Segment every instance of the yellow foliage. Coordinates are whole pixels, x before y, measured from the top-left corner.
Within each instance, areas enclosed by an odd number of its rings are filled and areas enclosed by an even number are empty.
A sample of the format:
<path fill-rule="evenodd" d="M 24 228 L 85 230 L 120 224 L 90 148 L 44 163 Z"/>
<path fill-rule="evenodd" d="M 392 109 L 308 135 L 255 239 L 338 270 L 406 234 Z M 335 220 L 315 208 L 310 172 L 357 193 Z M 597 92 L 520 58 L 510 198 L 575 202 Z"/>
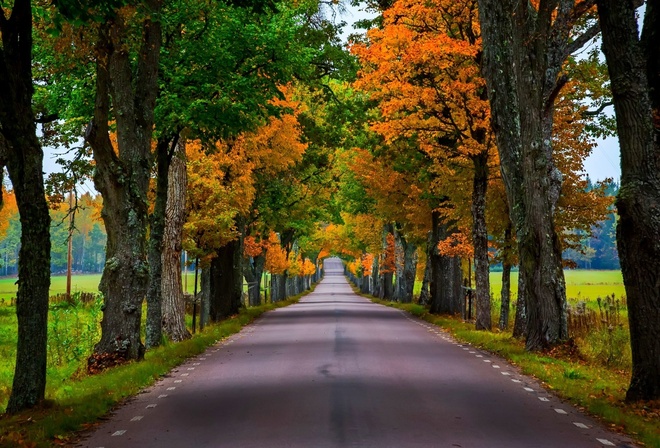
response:
<path fill-rule="evenodd" d="M 0 239 L 4 238 L 9 228 L 9 221 L 11 217 L 18 213 L 18 210 L 15 195 L 13 191 L 7 191 L 2 185 L 2 190 L 3 204 L 0 208 Z"/>
<path fill-rule="evenodd" d="M 289 267 L 289 263 L 286 255 L 286 251 L 281 247 L 279 238 L 275 232 L 271 232 L 269 236 L 267 249 L 266 250 L 266 258 L 265 269 L 272 274 L 277 275 L 283 274 Z"/>

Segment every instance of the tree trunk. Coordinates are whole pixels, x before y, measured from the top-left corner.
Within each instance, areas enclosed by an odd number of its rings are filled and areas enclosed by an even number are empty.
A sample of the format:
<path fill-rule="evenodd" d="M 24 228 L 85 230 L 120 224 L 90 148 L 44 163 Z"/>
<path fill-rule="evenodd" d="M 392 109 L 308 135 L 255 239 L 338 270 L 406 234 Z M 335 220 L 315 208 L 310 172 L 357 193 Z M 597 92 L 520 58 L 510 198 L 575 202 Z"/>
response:
<path fill-rule="evenodd" d="M 276 275 L 272 275 L 272 287 L 273 291 L 272 292 L 273 302 L 277 302 L 282 301 L 286 299 L 286 284 L 287 280 L 286 273 Z"/>
<path fill-rule="evenodd" d="M 155 18 L 162 6 L 158 1 L 147 4 L 149 11 L 142 23 L 142 46 L 137 55 L 137 71 L 132 63 L 133 56 L 126 45 L 128 28 L 119 13 L 99 27 L 99 34 L 96 50 L 96 93 L 94 117 L 84 136 L 93 150 L 96 167 L 94 182 L 104 199 L 102 215 L 107 233 L 106 263 L 99 288 L 104 298 L 103 317 L 101 323 L 101 338 L 88 362 L 89 369 L 94 370 L 128 360 L 143 359 L 144 349 L 140 335 L 142 305 L 149 280 L 146 247 L 146 229 L 148 221 L 148 191 L 152 160 L 151 149 L 155 102 L 158 85 L 158 70 L 161 39 L 161 25 Z M 112 96 L 113 114 L 117 128 L 117 153 L 111 143 L 109 134 L 110 96 Z"/>
<path fill-rule="evenodd" d="M 512 266 L 511 261 L 511 254 L 513 241 L 512 236 L 512 226 L 510 222 L 505 230 L 504 241 L 503 256 L 502 265 L 503 263 L 501 298 L 501 308 L 500 313 L 499 328 L 503 330 L 507 329 L 509 324 L 510 300 L 510 277 Z"/>
<path fill-rule="evenodd" d="M 431 300 L 431 296 L 430 292 L 429 287 L 431 280 L 432 263 L 431 259 L 432 253 L 432 233 L 430 231 L 427 239 L 426 258 L 426 262 L 419 299 L 419 303 L 423 305 L 429 304 Z"/>
<path fill-rule="evenodd" d="M 168 185 L 169 169 L 171 158 L 171 146 L 177 144 L 177 138 L 173 138 L 161 136 L 158 140 L 156 150 L 157 175 L 156 180 L 156 197 L 153 211 L 150 218 L 149 239 L 148 257 L 150 273 L 149 287 L 147 291 L 146 348 L 159 346 L 162 338 L 162 258 L 164 246 L 163 234 L 165 229 L 166 211 L 168 196 Z"/>
<path fill-rule="evenodd" d="M 371 278 L 372 280 L 370 288 L 371 288 L 370 294 L 375 297 L 379 297 L 380 293 L 380 284 L 379 261 L 379 256 L 374 256 L 372 268 Z"/>
<path fill-rule="evenodd" d="M 12 389 L 7 408 L 7 413 L 15 413 L 38 404 L 44 397 L 46 381 L 48 294 L 50 283 L 50 220 L 43 183 L 43 151 L 37 138 L 32 107 L 33 87 L 32 70 L 32 17 L 30 0 L 15 0 L 9 19 L 3 16 L 0 25 L 2 44 L 0 51 L 0 83 L 4 92 L 0 95 L 0 172 L 6 164 L 15 194 L 21 222 L 21 244 L 18 261 L 18 289 L 16 299 L 16 310 L 18 327 L 16 361 Z"/>
<path fill-rule="evenodd" d="M 241 270 L 237 269 L 235 265 L 237 260 L 236 253 L 242 254 L 240 251 L 240 243 L 237 239 L 230 242 L 220 249 L 216 251 L 216 255 L 211 262 L 210 309 L 210 319 L 214 322 L 218 322 L 233 315 L 238 313 L 242 299 L 242 277 Z"/>
<path fill-rule="evenodd" d="M 265 265 L 265 255 L 260 255 L 255 257 L 244 258 L 243 263 L 243 273 L 248 283 L 248 302 L 250 306 L 257 306 L 261 305 L 261 298 L 260 287 Z"/>
<path fill-rule="evenodd" d="M 461 289 L 462 279 L 462 274 L 460 261 L 460 257 L 451 257 L 440 255 L 437 248 L 438 242 L 445 239 L 450 235 L 446 224 L 440 222 L 440 215 L 438 211 L 434 211 L 432 215 L 432 255 L 431 260 L 432 266 L 430 287 L 431 299 L 431 303 L 430 312 L 436 314 L 463 314 L 465 306 Z"/>
<path fill-rule="evenodd" d="M 527 306 L 526 302 L 527 298 L 525 287 L 525 285 L 519 272 L 517 301 L 516 304 L 516 310 L 513 333 L 513 336 L 517 338 L 524 338 L 527 334 Z"/>
<path fill-rule="evenodd" d="M 199 303 L 199 321 L 200 329 L 202 329 L 209 324 L 210 318 L 211 290 L 211 271 L 210 266 L 201 268 L 200 283 L 201 287 L 197 297 L 195 298 Z"/>
<path fill-rule="evenodd" d="M 185 153 L 185 143 L 181 139 L 177 145 L 176 153 L 172 159 L 169 168 L 169 181 L 167 197 L 166 217 L 163 238 L 162 269 L 162 330 L 173 341 L 178 342 L 191 337 L 185 325 L 185 303 L 181 275 L 181 259 L 183 232 L 183 228 L 186 218 L 186 193 L 187 179 Z"/>
<path fill-rule="evenodd" d="M 394 295 L 393 276 L 395 267 L 393 262 L 391 266 L 389 262 L 384 262 L 381 277 L 382 277 L 381 292 L 381 299 L 386 300 L 392 300 Z M 391 224 L 385 224 L 383 230 L 383 247 L 385 255 L 385 259 L 387 260 L 387 256 L 388 250 L 390 250 L 387 236 L 393 233 Z"/>
<path fill-rule="evenodd" d="M 488 235 L 486 220 L 486 194 L 488 182 L 488 152 L 482 152 L 472 157 L 474 168 L 472 203 L 473 231 L 474 259 L 476 291 L 476 316 L 475 329 L 480 330 L 486 330 L 490 331 L 492 327 L 489 274 Z"/>
<path fill-rule="evenodd" d="M 510 276 L 512 267 L 510 263 L 504 261 L 503 265 L 502 278 L 501 300 L 501 304 L 499 324 L 499 328 L 502 330 L 507 330 L 509 323 L 510 301 Z"/>
<path fill-rule="evenodd" d="M 536 350 L 546 348 L 567 338 L 566 297 L 559 239 L 554 228 L 554 212 L 561 184 L 561 176 L 554 164 L 551 140 L 553 104 L 561 86 L 559 74 L 567 54 L 568 40 L 571 29 L 571 2 L 562 0 L 555 16 L 549 9 L 533 13 L 528 3 L 515 0 L 478 0 L 484 50 L 483 71 L 487 82 L 493 125 L 497 139 L 502 175 L 517 236 L 520 260 L 520 276 L 525 286 L 528 323 L 526 350 Z M 541 3 L 541 8 L 555 8 L 552 2 Z"/>
<path fill-rule="evenodd" d="M 616 203 L 620 219 L 617 228 L 617 245 L 627 297 L 633 367 L 631 381 L 626 397 L 628 401 L 660 399 L 660 283 L 657 276 L 660 271 L 660 130 L 660 51 L 658 44 L 660 21 L 660 6 L 656 0 L 647 2 L 641 42 L 638 38 L 638 26 L 632 1 L 597 0 L 603 40 L 602 48 L 606 58 L 611 81 L 621 153 L 621 184 Z"/>

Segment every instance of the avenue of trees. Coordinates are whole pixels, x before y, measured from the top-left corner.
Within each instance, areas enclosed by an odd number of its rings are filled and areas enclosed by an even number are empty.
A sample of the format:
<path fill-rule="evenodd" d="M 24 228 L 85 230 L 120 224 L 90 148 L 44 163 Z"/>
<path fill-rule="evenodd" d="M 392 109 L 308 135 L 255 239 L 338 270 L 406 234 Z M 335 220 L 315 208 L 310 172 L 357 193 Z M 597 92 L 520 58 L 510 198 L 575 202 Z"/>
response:
<path fill-rule="evenodd" d="M 105 262 L 99 288 L 104 300 L 101 338 L 88 362 L 91 372 L 143 357 L 146 349 L 159 345 L 165 336 L 175 341 L 190 337 L 185 327 L 180 261 L 183 248 L 201 266 L 202 323 L 217 321 L 236 313 L 242 304 L 243 281 L 259 286 L 265 270 L 272 274 L 271 300 L 277 301 L 308 288 L 319 275 L 322 258 L 339 253 L 364 292 L 410 303 L 416 277 L 424 279 L 420 300 L 436 313 L 464 313 L 463 286 L 475 287 L 477 329 L 491 330 L 489 267 L 494 262 L 503 266 L 502 327 L 508 326 L 510 271 L 516 264 L 521 272 L 513 335 L 525 338 L 527 350 L 546 350 L 567 339 L 564 254 L 585 252 L 584 242 L 599 223 L 612 219 L 611 183 L 593 185 L 583 175 L 583 163 L 598 138 L 618 131 L 622 154 L 622 178 L 616 201 L 618 251 L 628 298 L 634 372 L 627 399 L 643 400 L 660 398 L 660 299 L 656 279 L 660 240 L 658 213 L 658 49 L 651 43 L 658 27 L 658 0 L 647 0 L 643 31 L 638 39 L 634 1 L 397 0 L 367 3 L 380 17 L 366 24 L 368 34 L 351 38 L 348 50 L 341 41 L 332 2 L 298 1 L 97 0 L 85 4 L 68 0 L 48 4 L 26 0 L 0 1 L 0 164 L 6 167 L 21 226 L 16 310 L 19 324 L 16 370 L 7 413 L 37 405 L 44 397 L 46 374 L 46 323 L 51 266 L 60 263 L 53 222 L 67 220 L 67 193 L 90 176 L 102 198 L 78 197 L 75 220 L 86 254 L 97 251 L 101 228 L 105 235 Z M 44 187 L 42 146 L 70 147 L 72 156 Z M 601 62 L 597 49 L 583 50 L 601 33 L 607 65 Z M 250 306 L 261 303 L 258 286 L 247 293 Z M 147 307 L 146 341 L 141 338 L 142 303 Z M 602 113 L 613 102 L 617 120 Z M 86 214 L 96 209 L 103 225 Z"/>

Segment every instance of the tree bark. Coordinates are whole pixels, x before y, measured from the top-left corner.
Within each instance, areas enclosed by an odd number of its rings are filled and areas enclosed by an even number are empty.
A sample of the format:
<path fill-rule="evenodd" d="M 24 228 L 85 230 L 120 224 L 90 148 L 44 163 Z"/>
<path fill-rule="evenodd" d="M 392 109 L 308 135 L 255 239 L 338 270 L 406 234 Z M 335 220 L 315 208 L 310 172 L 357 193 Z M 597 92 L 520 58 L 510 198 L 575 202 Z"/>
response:
<path fill-rule="evenodd" d="M 248 302 L 250 306 L 259 306 L 261 303 L 261 298 L 260 287 L 263 275 L 265 263 L 265 255 L 259 255 L 255 257 L 244 258 L 243 265 L 243 273 L 249 285 L 248 288 Z"/>
<path fill-rule="evenodd" d="M 375 297 L 379 297 L 381 288 L 380 285 L 379 261 L 379 256 L 375 256 L 373 261 L 371 279 L 372 277 L 371 289 L 370 293 Z"/>
<path fill-rule="evenodd" d="M 427 239 L 426 258 L 426 262 L 419 299 L 419 303 L 423 305 L 430 304 L 431 298 L 429 287 L 431 279 L 432 264 L 431 257 L 433 247 L 432 246 L 432 233 L 430 231 Z"/>
<path fill-rule="evenodd" d="M 503 330 L 507 329 L 509 324 L 510 302 L 510 281 L 512 265 L 511 261 L 512 257 L 511 251 L 513 250 L 512 245 L 513 245 L 512 226 L 510 221 L 504 232 L 504 244 L 502 258 L 503 271 L 502 276 L 501 304 L 499 324 L 499 328 Z"/>
<path fill-rule="evenodd" d="M 486 194 L 488 182 L 488 152 L 482 152 L 472 157 L 474 169 L 472 203 L 471 207 L 473 222 L 473 235 L 474 257 L 476 292 L 476 316 L 475 329 L 480 330 L 492 330 L 489 273 L 488 236 L 486 221 Z"/>
<path fill-rule="evenodd" d="M 151 0 L 147 5 L 149 11 L 142 23 L 141 48 L 137 55 L 137 68 L 132 65 L 133 56 L 126 45 L 128 27 L 118 13 L 100 26 L 96 52 L 96 93 L 94 117 L 86 132 L 86 139 L 92 148 L 96 165 L 94 183 L 104 200 L 102 215 L 107 233 L 106 263 L 99 288 L 104 298 L 103 317 L 101 323 L 101 338 L 88 362 L 89 369 L 94 370 L 129 360 L 143 359 L 144 349 L 140 335 L 142 306 L 149 280 L 146 244 L 146 229 L 148 221 L 147 194 L 152 163 L 151 140 L 154 123 L 154 112 L 158 83 L 158 67 L 161 39 L 161 26 L 156 17 L 162 6 L 158 0 Z M 109 140 L 110 96 L 112 101 L 117 130 L 117 153 Z"/>
<path fill-rule="evenodd" d="M 18 264 L 18 288 L 16 302 L 18 328 L 16 361 L 11 393 L 7 408 L 7 413 L 14 413 L 34 406 L 43 400 L 46 385 L 48 293 L 50 284 L 50 220 L 43 183 L 43 151 L 37 138 L 32 107 L 33 87 L 32 70 L 32 22 L 31 3 L 27 0 L 15 0 L 9 20 L 3 14 L 0 26 L 2 45 L 0 52 L 0 83 L 4 92 L 0 95 L 0 170 L 6 165 L 14 189 L 21 222 L 21 245 Z"/>
<path fill-rule="evenodd" d="M 541 11 L 535 11 L 528 3 L 515 0 L 478 0 L 484 50 L 483 71 L 487 82 L 493 125 L 497 139 L 502 174 L 518 241 L 521 280 L 525 285 L 528 320 L 526 350 L 544 349 L 567 338 L 566 297 L 559 239 L 554 228 L 554 212 L 561 184 L 561 176 L 554 164 L 551 137 L 554 100 L 561 86 L 559 74 L 568 52 L 568 41 L 572 25 L 572 1 L 540 2 Z"/>
<path fill-rule="evenodd" d="M 209 324 L 210 319 L 211 289 L 211 271 L 210 266 L 201 268 L 200 283 L 201 288 L 198 295 L 195 299 L 199 301 L 199 321 L 200 329 L 202 329 Z"/>
<path fill-rule="evenodd" d="M 516 304 L 516 310 L 513 333 L 513 336 L 517 338 L 522 338 L 526 337 L 528 325 L 527 324 L 528 317 L 527 312 L 527 306 L 526 302 L 527 298 L 526 294 L 525 285 L 519 272 L 517 301 Z"/>
<path fill-rule="evenodd" d="M 172 154 L 171 146 L 177 144 L 177 138 L 162 136 L 157 140 L 156 151 L 156 163 L 157 167 L 156 186 L 156 195 L 154 209 L 150 217 L 148 257 L 150 276 L 146 299 L 147 305 L 146 334 L 145 348 L 152 348 L 160 345 L 162 337 L 162 269 L 162 257 L 164 246 L 164 235 L 166 216 L 166 210 L 168 198 L 168 184 L 169 170 Z"/>
<path fill-rule="evenodd" d="M 460 258 L 441 255 L 438 250 L 438 242 L 448 237 L 450 233 L 446 224 L 441 222 L 440 212 L 434 210 L 432 213 L 432 253 L 431 260 L 432 264 L 430 288 L 431 298 L 430 312 L 436 314 L 441 314 L 462 315 L 465 307 L 463 296 L 461 291 L 462 277 Z"/>
<path fill-rule="evenodd" d="M 638 38 L 638 29 L 633 1 L 596 0 L 603 39 L 602 49 L 606 57 L 611 81 L 621 153 L 621 186 L 615 203 L 620 217 L 617 227 L 617 244 L 627 298 L 633 364 L 631 381 L 626 396 L 627 401 L 660 399 L 660 283 L 657 276 L 660 270 L 660 67 L 658 43 L 660 21 L 660 5 L 657 0 L 647 1 L 641 42 Z"/>
<path fill-rule="evenodd" d="M 214 322 L 218 322 L 235 314 L 238 313 L 242 300 L 242 273 L 241 269 L 236 267 L 236 262 L 240 263 L 240 258 L 237 258 L 236 253 L 242 256 L 239 239 L 230 242 L 223 247 L 216 251 L 216 255 L 211 262 L 210 307 L 210 319 Z"/>
<path fill-rule="evenodd" d="M 187 179 L 185 149 L 185 144 L 183 140 L 178 140 L 176 152 L 171 160 L 169 168 L 166 216 L 163 237 L 162 268 L 162 331 L 173 341 L 178 342 L 186 339 L 191 336 L 185 326 L 185 303 L 181 275 L 181 259 L 183 232 L 183 228 L 186 218 L 186 195 Z"/>
<path fill-rule="evenodd" d="M 393 278 L 394 272 L 393 273 L 394 266 L 387 266 L 382 272 L 381 295 L 382 295 L 381 299 L 386 300 L 392 300 L 394 296 Z M 387 255 L 388 245 L 387 236 L 393 232 L 391 224 L 386 224 L 383 229 L 383 248 L 386 257 Z"/>

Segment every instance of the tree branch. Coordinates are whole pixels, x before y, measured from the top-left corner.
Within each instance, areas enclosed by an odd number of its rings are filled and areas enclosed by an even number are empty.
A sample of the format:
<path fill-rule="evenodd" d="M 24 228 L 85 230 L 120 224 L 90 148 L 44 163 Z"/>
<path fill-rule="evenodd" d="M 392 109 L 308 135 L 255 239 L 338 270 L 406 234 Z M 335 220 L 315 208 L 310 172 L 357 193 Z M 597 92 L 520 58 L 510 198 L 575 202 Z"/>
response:
<path fill-rule="evenodd" d="M 39 115 L 35 117 L 35 123 L 44 124 L 50 123 L 59 120 L 59 116 L 57 112 L 52 114 L 44 115 Z"/>
<path fill-rule="evenodd" d="M 567 46 L 565 55 L 567 56 L 571 54 L 580 49 L 600 33 L 600 24 L 601 23 L 597 22 L 574 40 Z"/>
<path fill-rule="evenodd" d="M 562 74 L 557 81 L 555 87 L 548 97 L 545 104 L 544 109 L 545 113 L 549 113 L 552 108 L 556 99 L 558 96 L 562 88 L 566 85 L 569 80 L 569 78 L 566 74 Z"/>
<path fill-rule="evenodd" d="M 609 101 L 602 104 L 601 105 L 601 106 L 594 110 L 590 111 L 588 110 L 583 112 L 582 115 L 584 117 L 591 117 L 596 116 L 603 112 L 604 109 L 614 104 L 614 102 L 613 101 Z"/>

